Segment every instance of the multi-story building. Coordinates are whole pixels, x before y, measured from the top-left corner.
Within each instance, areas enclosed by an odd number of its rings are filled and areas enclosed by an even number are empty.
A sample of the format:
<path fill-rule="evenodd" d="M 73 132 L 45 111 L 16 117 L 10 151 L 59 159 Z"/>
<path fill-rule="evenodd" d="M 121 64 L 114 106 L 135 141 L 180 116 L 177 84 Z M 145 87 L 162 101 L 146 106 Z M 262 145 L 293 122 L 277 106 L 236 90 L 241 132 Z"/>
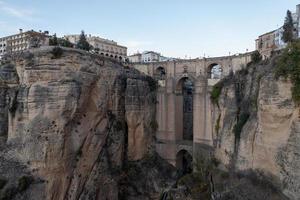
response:
<path fill-rule="evenodd" d="M 143 52 L 142 55 L 142 62 L 156 62 L 160 61 L 160 57 L 161 57 L 160 53 L 159 53 L 152 51 L 145 51 L 147 52 Z"/>
<path fill-rule="evenodd" d="M 284 31 L 283 26 L 275 30 L 264 34 L 260 36 L 259 37 L 256 41 L 256 49 L 260 52 L 263 57 L 263 59 L 265 59 L 271 56 L 272 51 L 276 50 L 280 50 L 286 47 L 287 45 L 282 39 L 283 33 Z M 300 38 L 300 4 L 296 6 L 296 12 L 292 14 L 293 21 L 294 25 L 294 37 L 296 38 Z"/>
<path fill-rule="evenodd" d="M 11 54 L 18 53 L 26 50 L 32 48 L 40 47 L 41 46 L 48 45 L 49 40 L 48 39 L 47 32 L 41 33 L 43 32 L 38 32 L 32 31 L 34 30 L 23 32 L 21 28 L 20 30 L 21 31 L 17 34 L 0 38 L 0 60 L 6 54 L 10 53 Z"/>
<path fill-rule="evenodd" d="M 0 38 L 0 59 L 2 59 L 2 57 L 6 54 L 7 48 L 7 40 L 4 38 Z"/>
<path fill-rule="evenodd" d="M 122 60 L 124 61 L 127 57 L 127 47 L 119 45 L 118 44 L 117 42 L 110 40 L 105 39 L 95 36 L 88 35 L 86 38 L 88 42 L 92 47 L 93 45 L 93 51 L 94 51 L 99 54 L 109 57 L 117 59 Z M 63 37 L 71 42 L 71 43 L 76 44 L 77 44 L 80 38 L 80 35 L 67 35 Z"/>
<path fill-rule="evenodd" d="M 133 63 L 141 63 L 156 62 L 160 62 L 174 60 L 174 58 L 170 58 L 163 56 L 159 53 L 152 51 L 146 51 L 142 53 L 137 53 L 132 55 L 128 57 L 130 62 Z"/>
<path fill-rule="evenodd" d="M 275 32 L 276 32 L 275 30 L 264 34 L 260 36 L 259 37 L 256 41 L 256 49 L 259 51 L 263 58 L 264 59 L 271 57 L 272 51 L 274 51 L 276 49 L 275 40 Z"/>
<path fill-rule="evenodd" d="M 275 50 L 280 50 L 286 47 L 287 45 L 282 39 L 283 34 L 284 30 L 283 27 L 278 28 L 280 29 L 275 30 L 275 36 L 274 40 L 276 48 Z"/>
<path fill-rule="evenodd" d="M 138 53 L 134 54 L 130 56 L 128 56 L 129 62 L 134 63 L 141 63 L 142 61 L 142 54 L 141 53 Z"/>

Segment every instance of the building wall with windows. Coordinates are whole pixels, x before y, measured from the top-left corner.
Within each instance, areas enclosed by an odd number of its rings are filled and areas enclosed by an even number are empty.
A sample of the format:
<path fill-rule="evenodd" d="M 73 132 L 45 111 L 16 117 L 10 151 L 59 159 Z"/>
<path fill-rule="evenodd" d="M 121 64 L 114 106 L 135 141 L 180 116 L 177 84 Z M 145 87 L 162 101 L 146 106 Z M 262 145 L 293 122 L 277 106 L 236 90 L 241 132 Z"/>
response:
<path fill-rule="evenodd" d="M 271 56 L 272 51 L 276 50 L 280 50 L 286 47 L 287 45 L 282 39 L 283 33 L 284 31 L 283 26 L 275 30 L 262 35 L 257 38 L 256 43 L 256 49 L 260 52 L 263 57 L 263 59 L 265 59 Z M 296 38 L 300 38 L 300 4 L 296 6 L 296 12 L 292 13 L 292 15 L 294 26 L 294 37 Z"/>
<path fill-rule="evenodd" d="M 160 61 L 160 59 L 161 55 L 159 53 L 151 51 L 146 51 L 148 52 L 144 52 L 142 55 L 142 62 L 156 62 Z"/>
<path fill-rule="evenodd" d="M 129 62 L 134 63 L 138 63 L 142 62 L 142 54 L 138 53 L 136 54 L 134 54 L 130 56 L 128 56 Z"/>
<path fill-rule="evenodd" d="M 127 47 L 119 45 L 118 44 L 117 42 L 105 39 L 95 36 L 88 35 L 86 38 L 89 44 L 94 47 L 93 51 L 99 54 L 109 57 L 117 59 L 122 60 L 124 61 L 127 57 Z M 71 43 L 76 44 L 77 44 L 80 38 L 80 35 L 67 35 L 63 37 L 71 42 Z"/>
<path fill-rule="evenodd" d="M 6 54 L 7 44 L 7 40 L 3 38 L 0 38 L 0 59 L 2 59 L 2 57 Z"/>
<path fill-rule="evenodd" d="M 32 31 L 34 30 L 23 32 L 21 29 L 20 32 L 17 34 L 0 38 L 0 59 L 2 59 L 5 54 L 10 53 L 18 53 L 26 50 L 30 48 L 44 46 L 44 45 L 48 45 L 49 39 L 48 41 L 48 36 L 44 33 L 38 32 Z"/>
<path fill-rule="evenodd" d="M 280 50 L 286 47 L 287 45 L 282 39 L 284 29 L 283 31 L 283 27 L 278 28 L 280 29 L 275 30 L 275 36 L 274 41 L 275 39 L 276 50 Z"/>
<path fill-rule="evenodd" d="M 263 59 L 267 59 L 267 58 L 271 57 L 272 51 L 273 51 L 277 48 L 275 44 L 275 32 L 276 32 L 275 30 L 264 34 L 260 36 L 259 37 L 256 41 L 256 48 L 260 53 L 262 55 Z"/>

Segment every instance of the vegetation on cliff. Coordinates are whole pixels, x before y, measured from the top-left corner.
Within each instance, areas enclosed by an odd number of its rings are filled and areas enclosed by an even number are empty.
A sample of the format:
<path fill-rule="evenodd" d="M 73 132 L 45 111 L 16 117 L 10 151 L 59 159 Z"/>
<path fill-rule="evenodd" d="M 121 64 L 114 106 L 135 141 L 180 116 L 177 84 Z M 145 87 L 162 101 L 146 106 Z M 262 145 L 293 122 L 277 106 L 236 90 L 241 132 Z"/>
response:
<path fill-rule="evenodd" d="M 290 79 L 293 85 L 292 90 L 292 96 L 295 103 L 299 106 L 300 104 L 300 40 L 296 40 L 296 41 L 290 43 L 286 49 L 285 48 L 277 61 L 275 70 L 275 74 L 276 78 L 283 77 L 286 79 Z"/>
<path fill-rule="evenodd" d="M 223 86 L 222 82 L 217 83 L 216 85 L 214 85 L 211 93 L 211 97 L 210 97 L 213 104 L 219 106 L 219 98 L 221 94 Z"/>
<path fill-rule="evenodd" d="M 292 42 L 294 37 L 294 26 L 292 14 L 290 10 L 288 10 L 287 13 L 283 27 L 284 31 L 282 36 L 282 40 L 287 43 L 290 42 Z"/>

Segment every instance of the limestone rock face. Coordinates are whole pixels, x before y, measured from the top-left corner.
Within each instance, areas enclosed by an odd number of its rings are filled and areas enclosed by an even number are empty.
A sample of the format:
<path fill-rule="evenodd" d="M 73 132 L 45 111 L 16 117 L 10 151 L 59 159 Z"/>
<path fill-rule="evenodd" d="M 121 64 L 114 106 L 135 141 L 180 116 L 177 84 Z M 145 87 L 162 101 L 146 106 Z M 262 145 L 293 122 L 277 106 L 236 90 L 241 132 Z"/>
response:
<path fill-rule="evenodd" d="M 215 153 L 217 158 L 230 168 L 240 171 L 254 170 L 267 178 L 287 196 L 291 199 L 300 200 L 300 122 L 299 109 L 293 102 L 291 94 L 291 89 L 292 85 L 289 81 L 281 80 L 276 80 L 272 72 L 274 65 L 271 64 L 267 65 L 251 67 L 237 75 L 234 79 L 223 87 L 221 96 L 219 100 L 219 109 L 216 105 L 212 111 L 215 119 L 212 125 L 218 128 L 218 133 L 215 133 Z M 237 121 L 242 118 L 242 113 L 248 113 L 249 115 L 239 135 L 235 132 L 237 126 Z M 220 121 L 216 120 L 220 115 Z"/>
<path fill-rule="evenodd" d="M 153 151 L 153 129 L 149 126 L 155 118 L 155 92 L 150 89 L 149 78 L 133 70 L 126 69 L 115 61 L 76 50 L 64 49 L 62 55 L 56 55 L 52 52 L 52 48 L 43 48 L 22 55 L 12 63 L 0 67 L 0 74 L 2 78 L 0 89 L 0 136 L 5 142 L 0 156 L 2 160 L 19 163 L 20 166 L 24 166 L 17 175 L 21 176 L 27 173 L 35 179 L 26 192 L 31 195 L 24 197 L 25 193 L 19 192 L 18 196 L 11 194 L 14 198 L 59 200 L 70 199 L 118 199 L 119 183 L 119 177 L 126 162 L 140 160 Z M 2 196 L 7 194 L 10 188 L 17 187 L 17 181 L 12 181 L 10 175 L 5 172 L 6 166 L 0 166 L 0 176 L 6 177 L 8 182 L 2 190 Z"/>

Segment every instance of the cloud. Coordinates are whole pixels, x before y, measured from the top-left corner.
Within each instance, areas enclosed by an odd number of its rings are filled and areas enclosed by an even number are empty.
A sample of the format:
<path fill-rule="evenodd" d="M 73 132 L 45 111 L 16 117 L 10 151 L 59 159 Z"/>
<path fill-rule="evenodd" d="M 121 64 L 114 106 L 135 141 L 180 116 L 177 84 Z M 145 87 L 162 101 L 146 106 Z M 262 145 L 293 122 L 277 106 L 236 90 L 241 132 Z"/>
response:
<path fill-rule="evenodd" d="M 0 10 L 1 10 L 7 14 L 14 17 L 25 20 L 32 20 L 34 14 L 32 10 L 28 9 L 24 9 L 18 8 L 8 4 L 3 1 L 0 1 Z"/>

